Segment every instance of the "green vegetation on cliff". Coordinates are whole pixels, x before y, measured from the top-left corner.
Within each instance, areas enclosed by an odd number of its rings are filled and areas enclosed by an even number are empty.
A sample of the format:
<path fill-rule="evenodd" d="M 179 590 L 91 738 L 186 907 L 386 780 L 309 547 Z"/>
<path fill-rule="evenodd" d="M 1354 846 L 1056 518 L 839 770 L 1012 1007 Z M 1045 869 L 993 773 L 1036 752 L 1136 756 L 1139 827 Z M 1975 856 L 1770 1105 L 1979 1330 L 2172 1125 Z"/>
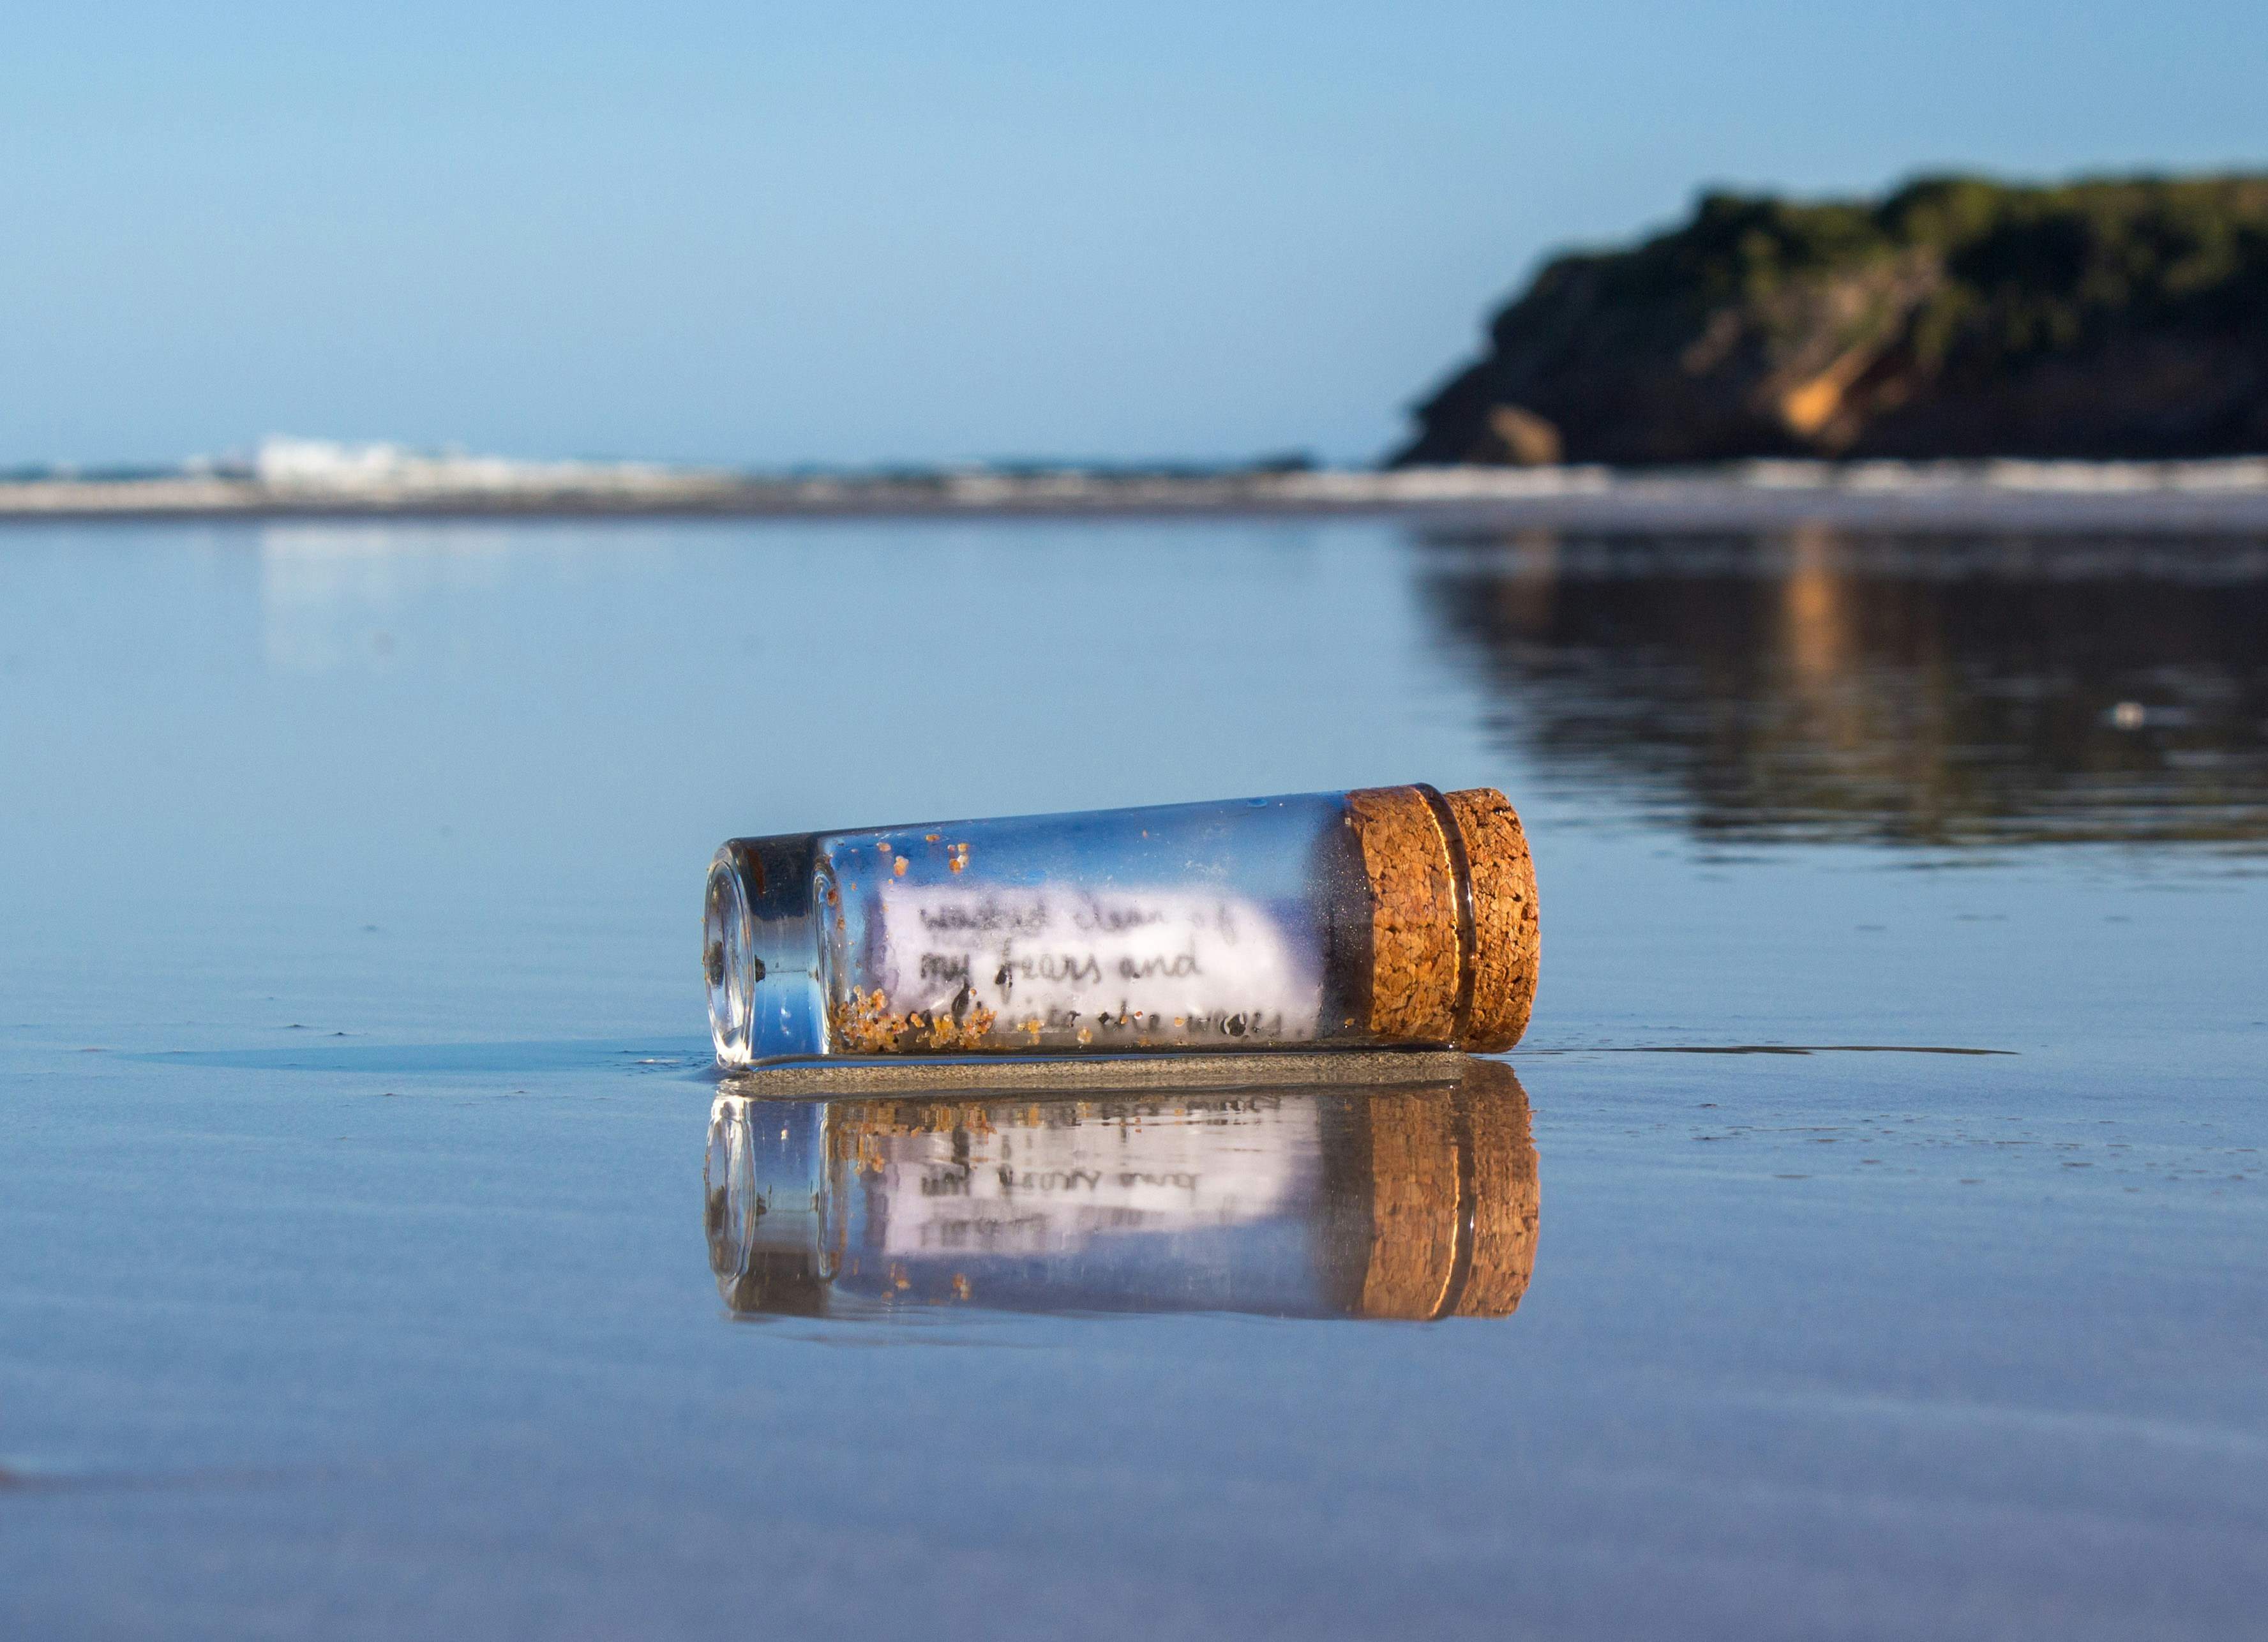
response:
<path fill-rule="evenodd" d="M 2095 180 L 2042 188 L 1956 177 L 1918 180 L 1880 202 L 1794 202 L 1766 196 L 1705 194 L 1685 225 L 1629 250 L 1565 255 L 1550 262 L 1491 324 L 1489 353 L 1418 407 L 1419 433 L 1395 460 L 1406 463 L 1588 461 L 1640 464 L 1771 456 L 1933 457 L 2177 457 L 2268 450 L 2268 174 L 2176 180 Z"/>

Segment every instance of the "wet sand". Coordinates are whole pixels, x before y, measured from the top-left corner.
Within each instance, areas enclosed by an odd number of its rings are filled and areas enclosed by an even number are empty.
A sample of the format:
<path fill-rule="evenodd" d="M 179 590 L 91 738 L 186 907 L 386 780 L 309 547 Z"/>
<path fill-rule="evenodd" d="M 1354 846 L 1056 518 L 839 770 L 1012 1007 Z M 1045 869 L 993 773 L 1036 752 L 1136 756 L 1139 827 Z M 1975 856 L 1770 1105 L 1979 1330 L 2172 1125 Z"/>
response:
<path fill-rule="evenodd" d="M 731 1626 L 898 1636 L 1550 1637 L 2232 1637 L 2268 1602 L 2268 1089 L 2267 572 L 2243 541 L 1427 534 L 1372 520 L 25 524 L 0 541 L 0 1614 L 22 1635 L 704 1636 Z M 890 1091 L 838 1125 L 824 1203 L 845 1214 L 840 1303 L 777 1305 L 739 1279 L 784 1226 L 719 1216 L 699 962 L 701 873 L 718 839 L 893 814 L 993 814 L 1418 779 L 1513 794 L 1535 844 L 1545 931 L 1535 1024 L 1512 1059 L 1528 1130 L 1392 1091 L 1114 1092 L 1072 1121 L 956 1089 Z M 952 1214 L 956 1113 L 972 1165 L 1043 1137 L 1077 1167 L 1131 1153 L 1098 1219 L 1059 1197 L 987 1267 L 889 1259 Z M 1482 1237 L 1535 1214 L 1500 1292 L 1472 1287 Z M 1176 1220 L 1140 1175 L 1197 1177 Z"/>

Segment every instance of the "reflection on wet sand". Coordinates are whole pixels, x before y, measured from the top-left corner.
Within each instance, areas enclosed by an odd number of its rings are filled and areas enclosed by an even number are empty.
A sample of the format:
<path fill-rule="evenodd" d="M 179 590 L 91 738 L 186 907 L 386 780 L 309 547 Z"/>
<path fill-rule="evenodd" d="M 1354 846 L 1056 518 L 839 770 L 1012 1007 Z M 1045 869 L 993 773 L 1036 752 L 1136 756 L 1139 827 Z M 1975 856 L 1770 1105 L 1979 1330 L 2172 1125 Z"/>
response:
<path fill-rule="evenodd" d="M 1602 780 L 1710 832 L 1950 843 L 2047 840 L 2268 839 L 2268 542 L 1859 537 L 1812 530 L 1779 537 L 1648 539 L 1535 534 L 1504 541 L 1426 541 L 1418 571 L 1429 611 L 1484 676 L 1492 731 L 1541 762 L 1547 781 L 1594 792 Z"/>
<path fill-rule="evenodd" d="M 1509 1066 L 1475 1059 L 1448 1064 L 1436 1081 L 1206 1090 L 895 1098 L 763 1099 L 728 1084 L 712 1108 L 705 1174 L 709 1255 L 725 1303 L 737 1314 L 886 1314 L 903 1307 L 969 1306 L 1025 1312 L 1229 1311 L 1306 1317 L 1505 1317 L 1519 1306 L 1534 1265 L 1540 1189 L 1526 1096 Z"/>

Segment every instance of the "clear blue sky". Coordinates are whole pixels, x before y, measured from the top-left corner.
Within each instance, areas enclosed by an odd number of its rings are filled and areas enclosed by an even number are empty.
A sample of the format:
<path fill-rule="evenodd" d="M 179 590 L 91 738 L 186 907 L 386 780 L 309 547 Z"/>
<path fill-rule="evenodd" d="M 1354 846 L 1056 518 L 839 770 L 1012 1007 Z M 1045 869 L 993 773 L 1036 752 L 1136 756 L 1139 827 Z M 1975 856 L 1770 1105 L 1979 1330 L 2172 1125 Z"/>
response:
<path fill-rule="evenodd" d="M 2014 174 L 2268 164 L 2268 8 L 2024 0 L 1983 5 L 1327 4 L 711 5 L 104 5 L 18 8 L 0 61 L 0 461 L 145 460 L 244 446 L 271 431 L 543 454 L 620 454 L 766 465 L 1026 455 L 1217 457 L 1290 449 L 1367 459 L 1399 435 L 1407 402 L 1476 344 L 1482 316 L 1550 249 L 1662 225 L 1710 181 L 1817 191 L 1874 189 L 1922 168 L 1983 168 Z"/>

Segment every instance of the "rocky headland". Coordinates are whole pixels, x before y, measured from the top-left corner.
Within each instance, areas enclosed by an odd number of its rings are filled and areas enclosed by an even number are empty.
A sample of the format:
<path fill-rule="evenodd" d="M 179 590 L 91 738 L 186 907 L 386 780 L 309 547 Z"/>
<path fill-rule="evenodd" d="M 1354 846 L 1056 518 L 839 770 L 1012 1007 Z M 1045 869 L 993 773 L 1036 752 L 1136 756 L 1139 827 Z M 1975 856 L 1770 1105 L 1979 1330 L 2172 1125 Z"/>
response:
<path fill-rule="evenodd" d="M 2268 451 L 2268 173 L 2021 187 L 1963 177 L 1919 180 L 1880 200 L 1808 202 L 1727 193 L 1704 194 L 1688 222 L 1631 248 L 1558 256 L 1492 320 L 1485 357 L 1454 376 L 1417 409 L 1419 432 L 1393 460 L 1399 465 L 1685 464 L 1775 457 L 2178 459 Z"/>

